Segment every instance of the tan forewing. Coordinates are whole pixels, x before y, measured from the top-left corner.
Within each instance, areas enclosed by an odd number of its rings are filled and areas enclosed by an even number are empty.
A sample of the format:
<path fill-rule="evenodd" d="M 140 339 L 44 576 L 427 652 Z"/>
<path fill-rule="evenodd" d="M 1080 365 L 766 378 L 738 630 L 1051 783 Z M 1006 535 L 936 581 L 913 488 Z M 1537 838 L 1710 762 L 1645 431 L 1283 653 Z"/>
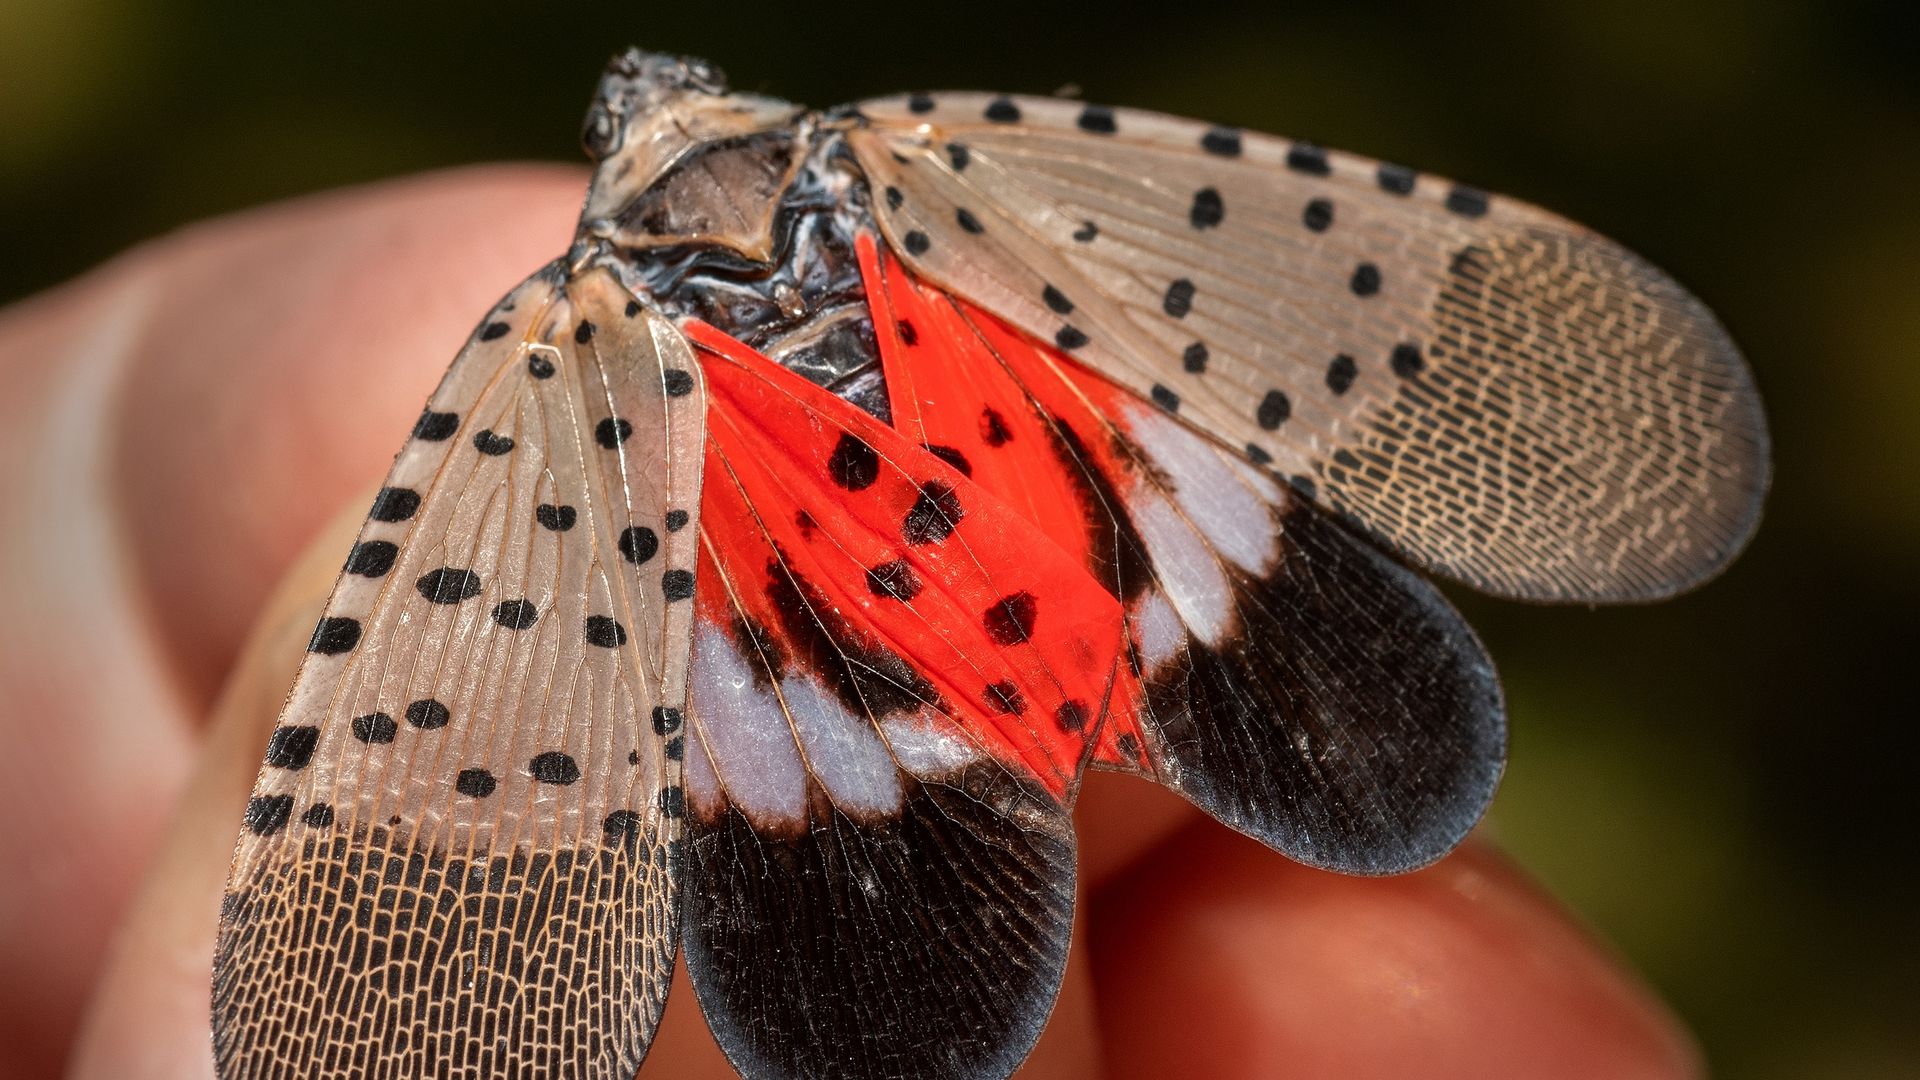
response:
<path fill-rule="evenodd" d="M 1277 471 L 1415 561 L 1496 593 L 1539 599 L 1645 599 L 1687 588 L 1723 565 L 1750 534 L 1767 478 L 1765 425 L 1745 363 L 1709 311 L 1663 274 L 1606 239 L 1538 209 L 1367 159 L 1149 113 L 982 94 L 940 94 L 867 101 L 850 141 L 873 182 L 875 213 L 889 242 L 914 269 L 1149 399 L 1216 440 Z"/>
<path fill-rule="evenodd" d="M 689 349 L 673 327 L 597 269 L 570 278 L 558 263 L 517 288 L 475 331 L 399 456 L 327 609 L 273 736 L 235 857 L 215 965 L 215 1055 L 223 1076 L 504 1075 L 524 1072 L 626 1078 L 639 1063 L 663 1006 L 676 944 L 677 913 L 667 851 L 680 833 L 678 713 L 684 707 L 705 397 Z"/>

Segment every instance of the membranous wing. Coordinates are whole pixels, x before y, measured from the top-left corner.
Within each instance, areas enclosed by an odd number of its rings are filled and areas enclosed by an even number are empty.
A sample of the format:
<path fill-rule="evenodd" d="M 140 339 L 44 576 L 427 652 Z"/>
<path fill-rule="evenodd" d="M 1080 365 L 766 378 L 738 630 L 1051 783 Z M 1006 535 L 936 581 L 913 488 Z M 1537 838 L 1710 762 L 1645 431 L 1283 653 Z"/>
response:
<path fill-rule="evenodd" d="M 680 757 L 665 732 L 685 710 L 705 398 L 690 348 L 667 320 L 638 303 L 604 270 L 573 276 L 557 263 L 513 291 L 474 332 L 401 451 L 314 635 L 249 804 L 224 906 L 214 977 L 214 1056 L 223 1077 L 568 1075 L 627 1079 L 639 1065 L 662 1009 L 677 945 L 678 912 L 670 853 L 679 840 Z"/>
<path fill-rule="evenodd" d="M 732 1062 L 747 1076 L 1003 1077 L 1021 1061 L 1044 1024 L 1063 971 L 1073 909 L 1074 843 L 1068 811 L 1120 661 L 1121 609 L 1084 569 L 968 475 L 963 462 L 920 444 L 708 327 L 694 325 L 712 401 L 687 762 L 686 961 L 709 1025 Z"/>
<path fill-rule="evenodd" d="M 1694 585 L 1726 563 L 1751 533 L 1767 480 L 1767 432 L 1748 370 L 1723 329 L 1702 304 L 1659 271 L 1608 240 L 1533 207 L 1353 155 L 1153 114 L 1043 99 L 952 92 L 862 102 L 866 124 L 847 136 L 872 183 L 875 214 L 891 246 L 916 272 L 1064 352 L 1294 485 L 1414 562 L 1494 593 L 1540 600 L 1642 600 Z"/>

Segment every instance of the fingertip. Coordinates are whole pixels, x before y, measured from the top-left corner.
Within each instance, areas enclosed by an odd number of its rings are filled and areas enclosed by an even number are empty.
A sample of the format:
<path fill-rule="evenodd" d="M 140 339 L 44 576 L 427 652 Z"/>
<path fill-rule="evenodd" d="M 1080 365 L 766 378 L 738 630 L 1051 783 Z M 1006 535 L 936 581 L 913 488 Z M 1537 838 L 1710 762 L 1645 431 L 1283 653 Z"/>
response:
<path fill-rule="evenodd" d="M 1353 878 L 1305 869 L 1218 827 L 1187 829 L 1108 888 L 1094 903 L 1090 932 L 1107 1056 L 1116 1076 L 1206 1075 L 1217 1077 L 1481 1077 L 1499 1075 L 1661 1080 L 1701 1075 L 1697 1050 L 1662 1004 L 1508 862 L 1472 844 L 1429 869 L 1394 879 Z"/>

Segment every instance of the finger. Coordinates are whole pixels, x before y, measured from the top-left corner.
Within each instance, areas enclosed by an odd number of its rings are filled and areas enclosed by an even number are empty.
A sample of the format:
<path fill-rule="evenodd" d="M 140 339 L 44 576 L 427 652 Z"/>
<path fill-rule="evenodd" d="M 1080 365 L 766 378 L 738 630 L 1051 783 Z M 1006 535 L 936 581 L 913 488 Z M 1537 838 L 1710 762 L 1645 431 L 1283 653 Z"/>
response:
<path fill-rule="evenodd" d="M 1214 825 L 1187 829 L 1111 883 L 1093 901 L 1089 930 L 1107 1060 L 1115 1077 L 1187 1075 L 1232 1078 L 1552 1076 L 1564 1080 L 1666 1080 L 1700 1074 L 1695 1049 L 1658 1002 L 1512 866 L 1486 848 L 1471 845 L 1428 870 L 1389 880 L 1345 877 L 1302 868 Z"/>

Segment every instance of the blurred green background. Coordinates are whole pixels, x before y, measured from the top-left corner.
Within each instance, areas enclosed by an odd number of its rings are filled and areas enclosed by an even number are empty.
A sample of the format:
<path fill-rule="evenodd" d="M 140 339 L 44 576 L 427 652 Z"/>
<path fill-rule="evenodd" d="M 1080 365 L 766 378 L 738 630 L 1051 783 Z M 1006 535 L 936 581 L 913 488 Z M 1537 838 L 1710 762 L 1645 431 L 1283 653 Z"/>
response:
<path fill-rule="evenodd" d="M 1919 745 L 1913 687 L 1920 570 L 1920 25 L 1914 4 L 1675 2 L 1568 4 L 1464 0 L 1442 6 L 1107 4 L 1096 10 L 1039 3 L 777 5 L 749 0 L 571 6 L 540 15 L 529 3 L 267 5 L 143 0 L 0 3 L 0 302 L 55 284 L 124 247 L 194 219 L 320 188 L 501 157 L 578 160 L 577 123 L 601 62 L 623 44 L 709 56 L 749 88 L 821 105 L 897 89 L 982 87 L 1044 93 L 1074 83 L 1090 98 L 1230 122 L 1394 159 L 1538 202 L 1609 233 L 1675 274 L 1716 308 L 1752 357 L 1775 427 L 1777 474 L 1765 526 L 1746 557 L 1711 588 L 1664 607 L 1599 611 L 1532 608 L 1459 598 L 1501 664 L 1511 696 L 1515 753 L 1492 823 L 1503 843 L 1638 965 L 1698 1031 L 1718 1074 L 1738 1078 L 1920 1076 L 1920 845 L 1912 836 Z"/>

